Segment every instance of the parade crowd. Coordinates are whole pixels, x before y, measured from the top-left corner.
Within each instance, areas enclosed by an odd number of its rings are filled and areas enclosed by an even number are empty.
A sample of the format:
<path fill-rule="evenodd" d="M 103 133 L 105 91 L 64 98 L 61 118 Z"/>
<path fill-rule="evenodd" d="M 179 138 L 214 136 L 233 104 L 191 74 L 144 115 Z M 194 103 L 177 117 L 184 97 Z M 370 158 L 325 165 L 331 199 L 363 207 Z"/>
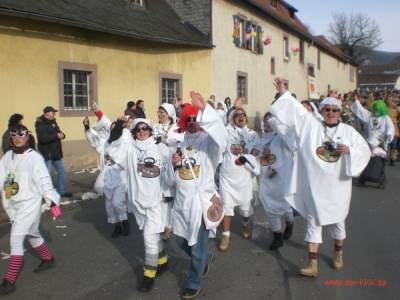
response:
<path fill-rule="evenodd" d="M 251 221 L 255 203 L 261 203 L 269 219 L 273 238 L 268 250 L 277 251 L 289 239 L 295 229 L 294 214 L 300 215 L 308 222 L 304 240 L 308 243 L 308 262 L 298 270 L 302 276 L 318 277 L 318 248 L 322 241 L 322 228 L 326 225 L 333 240 L 332 267 L 338 271 L 344 267 L 343 250 L 346 234 L 345 221 L 349 211 L 352 191 L 352 177 L 359 177 L 374 156 L 383 159 L 382 177 L 386 160 L 392 167 L 398 159 L 399 114 L 397 93 L 374 93 L 366 95 L 351 91 L 343 96 L 333 92 L 317 101 L 300 101 L 286 89 L 283 78 L 275 78 L 273 84 L 277 91 L 275 99 L 262 120 L 261 136 L 249 127 L 244 98 L 235 99 L 232 104 L 230 98 L 217 102 L 214 95 L 208 101 L 198 92 L 190 92 L 191 103 L 182 103 L 182 99 L 175 98 L 173 104 L 163 103 L 157 109 L 158 121 L 153 123 L 146 118 L 144 100 L 129 101 L 123 115 L 112 122 L 101 109 L 93 105 L 97 121 L 91 125 L 88 118 L 83 119 L 84 135 L 99 155 L 99 175 L 93 189 L 106 199 L 107 222 L 113 225 L 111 238 L 130 235 L 129 213 L 133 214 L 144 239 L 144 271 L 138 289 L 142 292 L 150 292 L 157 278 L 168 268 L 168 256 L 163 243 L 174 235 L 177 244 L 190 258 L 189 274 L 180 298 L 193 299 L 199 295 L 203 281 L 209 273 L 215 256 L 208 246 L 208 239 L 216 237 L 218 227 L 223 231 L 218 248 L 222 253 L 229 250 L 231 236 L 230 225 L 236 213 L 241 217 L 243 238 L 248 239 L 252 234 Z M 0 287 L 0 295 L 16 291 L 16 279 L 23 263 L 25 238 L 43 259 L 34 272 L 39 273 L 56 266 L 56 261 L 39 232 L 42 200 L 45 200 L 55 218 L 60 216 L 60 198 L 73 196 L 66 190 L 62 146 L 61 142 L 66 137 L 55 121 L 56 109 L 47 105 L 35 124 L 37 142 L 27 127 L 22 124 L 23 116 L 17 113 L 10 117 L 8 127 L 2 138 L 3 157 L 0 162 L 0 186 L 3 205 L 11 221 L 9 269 Z M 53 168 L 57 176 L 54 190 L 51 174 Z M 366 130 L 366 139 L 359 133 Z M 359 184 L 365 184 L 361 177 Z"/>

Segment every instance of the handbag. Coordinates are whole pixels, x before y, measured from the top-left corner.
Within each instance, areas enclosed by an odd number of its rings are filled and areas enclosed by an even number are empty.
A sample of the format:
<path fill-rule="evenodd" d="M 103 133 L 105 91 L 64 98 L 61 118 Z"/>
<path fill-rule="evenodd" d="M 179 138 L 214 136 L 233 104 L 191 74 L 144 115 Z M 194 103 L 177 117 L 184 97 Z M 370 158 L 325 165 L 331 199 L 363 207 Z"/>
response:
<path fill-rule="evenodd" d="M 105 174 L 108 167 L 108 160 L 103 169 L 99 174 L 95 182 L 93 190 L 99 195 L 102 196 L 104 195 L 105 181 Z"/>
<path fill-rule="evenodd" d="M 222 201 L 218 194 L 215 190 L 211 191 L 201 190 L 198 184 L 192 165 L 189 160 L 188 166 L 189 165 L 193 178 L 197 188 L 197 192 L 199 196 L 202 212 L 203 219 L 206 227 L 209 230 L 218 227 L 223 218 L 225 214 Z"/>

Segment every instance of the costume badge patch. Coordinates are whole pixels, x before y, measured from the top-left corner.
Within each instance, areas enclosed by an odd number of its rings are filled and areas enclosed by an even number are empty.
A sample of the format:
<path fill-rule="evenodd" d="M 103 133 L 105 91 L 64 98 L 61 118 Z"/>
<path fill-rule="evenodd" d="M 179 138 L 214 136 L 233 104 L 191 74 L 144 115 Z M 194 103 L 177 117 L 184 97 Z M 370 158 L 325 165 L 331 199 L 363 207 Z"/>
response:
<path fill-rule="evenodd" d="M 337 151 L 335 142 L 325 141 L 324 144 L 316 149 L 316 153 L 319 158 L 326 162 L 332 163 L 338 161 L 340 157 L 340 153 Z"/>
<path fill-rule="evenodd" d="M 137 172 L 139 176 L 146 178 L 155 178 L 159 176 L 160 172 L 160 168 L 156 165 L 155 164 L 155 159 L 151 157 L 148 157 L 143 160 L 145 162 L 143 163 L 139 163 L 137 166 Z"/>
<path fill-rule="evenodd" d="M 192 180 L 193 178 L 192 172 L 191 172 L 189 164 L 190 163 L 193 169 L 193 171 L 197 179 L 199 176 L 200 166 L 198 165 L 196 165 L 196 160 L 193 158 L 189 158 L 191 159 L 186 159 L 184 165 L 183 163 L 179 170 L 179 177 L 184 180 Z"/>

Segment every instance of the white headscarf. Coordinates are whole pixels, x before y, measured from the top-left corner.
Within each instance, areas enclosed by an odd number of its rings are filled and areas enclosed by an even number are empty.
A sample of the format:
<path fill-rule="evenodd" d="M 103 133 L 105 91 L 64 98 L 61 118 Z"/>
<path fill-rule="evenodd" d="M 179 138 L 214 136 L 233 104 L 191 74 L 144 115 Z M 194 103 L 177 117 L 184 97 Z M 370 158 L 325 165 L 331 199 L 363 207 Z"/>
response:
<path fill-rule="evenodd" d="M 337 106 L 340 111 L 342 111 L 342 102 L 340 100 L 333 97 L 326 97 L 319 105 L 319 109 L 321 112 L 323 108 L 328 105 L 332 105 Z"/>
<path fill-rule="evenodd" d="M 219 101 L 218 104 L 221 104 L 223 107 L 223 111 L 226 113 L 228 111 L 227 106 L 223 101 Z"/>
<path fill-rule="evenodd" d="M 150 128 L 151 126 L 150 120 L 142 118 L 137 118 L 133 120 L 132 127 L 131 127 L 132 129 L 135 128 L 138 123 L 144 123 L 148 125 Z"/>
<path fill-rule="evenodd" d="M 168 114 L 173 120 L 174 123 L 176 123 L 176 113 L 175 106 L 171 104 L 167 103 L 164 103 L 160 106 L 163 107 L 165 109 Z"/>

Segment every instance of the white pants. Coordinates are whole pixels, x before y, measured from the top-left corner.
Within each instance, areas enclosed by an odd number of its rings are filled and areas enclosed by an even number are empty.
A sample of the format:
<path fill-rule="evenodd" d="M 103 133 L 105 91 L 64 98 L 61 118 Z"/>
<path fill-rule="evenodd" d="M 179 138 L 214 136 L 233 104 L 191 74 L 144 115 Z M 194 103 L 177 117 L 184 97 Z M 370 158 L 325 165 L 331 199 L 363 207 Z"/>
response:
<path fill-rule="evenodd" d="M 275 232 L 281 231 L 281 226 L 282 228 L 281 222 L 281 218 L 280 220 L 281 215 L 267 213 L 271 227 L 271 229 L 274 233 Z M 286 223 L 287 222 L 292 223 L 293 221 L 293 212 L 291 207 L 289 205 L 289 209 L 283 214 L 283 217 Z"/>
<path fill-rule="evenodd" d="M 161 233 L 156 233 L 152 234 L 144 234 L 145 258 L 145 268 L 157 269 L 159 252 L 160 254 L 164 249 L 164 245 L 161 239 L 160 234 Z"/>
<path fill-rule="evenodd" d="M 251 201 L 248 201 L 246 204 L 238 205 L 240 215 L 243 217 L 250 217 L 254 212 L 253 208 L 251 204 Z M 227 216 L 234 216 L 234 206 L 229 206 L 224 203 L 224 208 L 226 217 Z"/>
<path fill-rule="evenodd" d="M 307 218 L 307 229 L 305 239 L 305 241 L 312 243 L 322 243 L 322 226 L 317 226 L 315 220 L 310 214 Z M 338 240 L 342 240 L 346 238 L 345 224 L 345 220 L 342 221 L 337 223 L 326 225 L 328 227 L 330 236 L 334 239 Z"/>

